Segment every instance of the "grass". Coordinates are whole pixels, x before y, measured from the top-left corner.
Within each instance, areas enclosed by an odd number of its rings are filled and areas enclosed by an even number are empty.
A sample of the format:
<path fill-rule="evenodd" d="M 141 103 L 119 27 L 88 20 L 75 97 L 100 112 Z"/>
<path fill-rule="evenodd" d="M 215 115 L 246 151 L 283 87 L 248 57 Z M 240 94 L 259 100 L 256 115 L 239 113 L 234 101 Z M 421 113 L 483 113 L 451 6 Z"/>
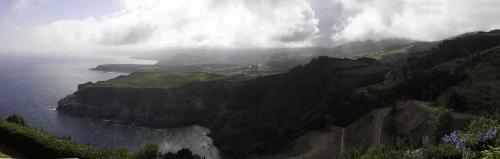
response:
<path fill-rule="evenodd" d="M 348 58 L 350 58 L 355 59 L 363 57 L 367 57 L 376 59 L 378 60 L 390 55 L 402 54 L 406 54 L 408 51 L 412 46 L 408 46 L 406 47 L 389 50 L 385 50 L 369 52 L 363 52 L 351 54 L 348 54 L 343 57 Z"/>
<path fill-rule="evenodd" d="M 139 72 L 137 73 L 133 73 L 129 75 L 124 76 L 120 76 L 114 79 L 103 81 L 98 82 L 93 86 L 100 87 L 121 87 L 144 88 L 167 88 L 180 86 L 187 83 L 202 81 L 207 81 L 218 80 L 228 78 L 225 76 L 215 74 L 196 72 L 189 73 L 171 72 Z"/>

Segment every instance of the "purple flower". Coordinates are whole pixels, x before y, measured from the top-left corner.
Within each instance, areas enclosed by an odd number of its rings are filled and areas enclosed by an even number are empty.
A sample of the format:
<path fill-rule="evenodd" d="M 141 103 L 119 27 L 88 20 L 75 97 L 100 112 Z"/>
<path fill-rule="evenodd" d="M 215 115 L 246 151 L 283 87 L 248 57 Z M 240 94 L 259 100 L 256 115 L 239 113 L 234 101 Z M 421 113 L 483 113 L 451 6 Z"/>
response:
<path fill-rule="evenodd" d="M 456 143 L 460 141 L 460 137 L 458 136 L 456 132 L 451 133 L 450 135 L 446 135 L 442 137 L 442 141 L 446 143 Z"/>
<path fill-rule="evenodd" d="M 497 130 L 491 130 L 487 132 L 480 138 L 480 141 L 484 142 L 492 139 L 496 136 Z"/>
<path fill-rule="evenodd" d="M 465 144 L 461 143 L 463 142 L 458 142 L 454 144 L 456 145 L 455 146 L 456 150 L 461 150 L 465 148 Z"/>
<path fill-rule="evenodd" d="M 462 139 L 458 135 L 456 132 L 454 132 L 448 135 L 443 136 L 442 139 L 443 142 L 446 143 L 454 144 L 456 149 L 459 150 L 461 150 L 465 148 L 465 144 L 464 144 Z"/>

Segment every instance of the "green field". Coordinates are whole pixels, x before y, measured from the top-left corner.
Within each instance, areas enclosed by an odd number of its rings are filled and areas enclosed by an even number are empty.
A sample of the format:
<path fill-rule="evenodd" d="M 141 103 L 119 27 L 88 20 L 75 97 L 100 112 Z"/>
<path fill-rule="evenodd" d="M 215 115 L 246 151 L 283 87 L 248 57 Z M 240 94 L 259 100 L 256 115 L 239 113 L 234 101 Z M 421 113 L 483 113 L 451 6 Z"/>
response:
<path fill-rule="evenodd" d="M 140 72 L 134 73 L 124 76 L 120 76 L 114 79 L 103 81 L 98 82 L 92 86 L 99 87 L 120 87 L 143 88 L 167 88 L 179 86 L 188 83 L 202 81 L 207 81 L 218 80 L 228 78 L 225 76 L 215 74 L 196 72 L 191 73 L 169 72 Z"/>
<path fill-rule="evenodd" d="M 369 52 L 364 52 L 349 54 L 342 56 L 344 58 L 348 58 L 355 59 L 363 57 L 373 58 L 379 60 L 384 58 L 385 57 L 389 56 L 402 55 L 408 53 L 408 50 L 413 46 L 407 46 L 405 47 L 388 50 L 384 50 Z"/>

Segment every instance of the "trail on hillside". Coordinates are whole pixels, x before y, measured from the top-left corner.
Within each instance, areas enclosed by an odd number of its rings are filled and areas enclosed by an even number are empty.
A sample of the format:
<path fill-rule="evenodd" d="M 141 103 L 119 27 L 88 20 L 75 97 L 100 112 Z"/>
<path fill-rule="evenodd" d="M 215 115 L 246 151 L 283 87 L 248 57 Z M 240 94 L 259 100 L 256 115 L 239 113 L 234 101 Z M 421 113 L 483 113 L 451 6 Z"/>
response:
<path fill-rule="evenodd" d="M 376 145 L 380 145 L 381 143 L 382 132 L 382 128 L 384 121 L 385 117 L 391 110 L 391 108 L 380 108 L 382 109 L 377 109 L 374 113 L 374 118 L 375 122 L 374 127 L 374 131 L 372 137 L 372 146 Z"/>

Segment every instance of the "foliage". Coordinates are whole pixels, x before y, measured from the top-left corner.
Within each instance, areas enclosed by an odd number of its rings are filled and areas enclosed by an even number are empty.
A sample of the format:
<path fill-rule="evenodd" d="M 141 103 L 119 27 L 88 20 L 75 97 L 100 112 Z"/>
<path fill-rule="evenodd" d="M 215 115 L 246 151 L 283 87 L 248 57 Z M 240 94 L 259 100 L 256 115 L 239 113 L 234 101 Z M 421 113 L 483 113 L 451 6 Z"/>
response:
<path fill-rule="evenodd" d="M 415 148 L 415 144 L 412 140 L 405 138 L 397 137 L 397 136 L 392 138 L 390 143 L 386 145 L 371 147 L 368 150 L 365 154 L 361 155 L 359 155 L 359 151 L 355 151 L 349 152 L 348 156 L 345 156 L 346 159 L 411 159 L 416 158 L 418 157 L 414 155 L 408 150 L 411 150 Z"/>
<path fill-rule="evenodd" d="M 388 146 L 375 146 L 377 147 L 372 147 L 368 149 L 367 153 L 361 156 L 360 159 L 411 159 L 416 157 L 411 156 L 411 154 L 406 150 L 408 149 L 401 149 L 396 147 Z"/>
<path fill-rule="evenodd" d="M 52 135 L 42 130 L 32 128 L 9 122 L 0 122 L 0 142 L 1 142 L 15 149 L 32 158 L 60 158 L 71 157 L 87 159 L 114 158 L 127 158 L 127 153 L 123 151 L 117 151 L 106 148 L 100 148 L 90 145 L 77 144 L 69 139 Z"/>
<path fill-rule="evenodd" d="M 129 157 L 132 159 L 201 159 L 203 158 L 193 153 L 188 149 L 184 148 L 174 153 L 175 152 L 161 153 L 159 150 L 159 145 L 157 144 L 149 143 L 144 145 L 138 150 Z"/>
<path fill-rule="evenodd" d="M 476 158 L 481 155 L 481 152 L 494 152 L 490 147 L 495 147 L 500 145 L 499 138 L 497 134 L 500 127 L 500 123 L 497 120 L 483 118 L 471 122 L 465 131 L 456 131 L 442 137 L 442 141 L 443 143 L 453 147 L 456 151 L 460 152 L 463 158 Z M 490 151 L 484 151 L 488 149 Z"/>
<path fill-rule="evenodd" d="M 449 128 L 449 124 L 451 121 L 451 117 L 449 114 L 449 110 L 444 107 L 438 107 L 438 108 L 434 110 L 429 114 L 427 122 L 431 128 L 435 133 L 435 138 L 438 139 L 446 133 L 450 131 Z"/>
<path fill-rule="evenodd" d="M 159 145 L 157 144 L 148 143 L 144 145 L 138 150 L 133 154 L 132 154 L 130 158 L 133 159 L 151 159 L 158 158 L 159 154 Z"/>
<path fill-rule="evenodd" d="M 496 159 L 500 158 L 500 147 L 493 147 L 489 146 L 489 148 L 485 150 L 484 149 L 481 153 L 483 157 L 481 158 L 486 159 Z"/>
<path fill-rule="evenodd" d="M 175 153 L 171 152 L 169 152 L 165 154 L 161 154 L 160 157 L 162 159 L 202 159 L 202 157 L 199 156 L 192 153 L 189 149 L 183 148 Z M 204 159 L 204 156 L 203 158 Z"/>
<path fill-rule="evenodd" d="M 87 144 L 79 144 L 75 142 L 69 137 L 66 136 L 60 137 L 52 135 L 40 129 L 36 129 L 10 122 L 0 121 L 0 142 L 21 152 L 28 157 L 33 158 L 66 158 L 71 157 L 71 158 L 94 159 L 124 159 L 128 158 L 137 159 L 151 159 L 155 158 L 172 159 L 201 159 L 201 157 L 193 154 L 189 149 L 183 149 L 175 153 L 168 153 L 164 155 L 160 154 L 158 145 L 154 144 L 147 144 L 136 152 L 129 156 L 127 149 L 123 148 L 115 150 L 107 148 L 99 148 L 95 146 Z M 15 118 L 17 119 L 22 118 L 20 116 Z"/>
<path fill-rule="evenodd" d="M 467 106 L 467 102 L 464 95 L 461 94 L 456 91 L 452 91 L 447 102 L 447 107 L 453 108 L 455 110 L 459 112 L 464 112 L 468 109 Z"/>
<path fill-rule="evenodd" d="M 424 137 L 422 140 L 422 156 L 412 154 L 411 152 L 417 148 L 414 143 L 407 139 L 398 137 L 394 138 L 390 144 L 382 146 L 371 147 L 366 154 L 360 156 L 358 151 L 347 151 L 343 158 L 349 159 L 358 158 L 364 159 L 393 158 L 410 158 L 441 159 L 474 159 L 482 157 L 486 159 L 500 158 L 500 138 L 497 133 L 500 128 L 500 122 L 493 119 L 480 118 L 480 119 L 472 121 L 464 131 L 455 131 L 445 135 L 441 139 L 439 143 L 433 145 L 428 137 Z M 439 119 L 439 116 L 443 116 L 443 114 L 447 114 L 447 110 L 441 109 L 443 110 L 437 110 L 433 118 Z"/>
<path fill-rule="evenodd" d="M 355 148 L 351 148 L 344 152 L 343 157 L 345 159 L 359 159 L 362 155 L 361 151 L 359 149 Z"/>
<path fill-rule="evenodd" d="M 392 109 L 389 115 L 386 116 L 384 120 L 383 129 L 384 133 L 385 133 L 389 136 L 399 136 L 399 133 L 397 128 L 397 124 L 398 124 L 395 112 L 396 112 L 395 109 Z"/>
<path fill-rule="evenodd" d="M 21 116 L 17 114 L 14 114 L 10 116 L 5 120 L 8 122 L 14 123 L 24 126 L 26 126 L 26 124 L 22 116 Z"/>
<path fill-rule="evenodd" d="M 446 158 L 452 159 L 455 158 L 461 158 L 461 154 L 460 152 L 456 150 L 454 146 L 449 144 L 440 144 L 436 145 L 431 145 L 423 149 L 423 154 L 424 158 L 439 158 L 437 159 Z"/>
<path fill-rule="evenodd" d="M 380 70 L 388 69 L 382 66 L 372 65 L 359 61 L 321 57 L 312 60 L 309 64 L 291 69 L 288 73 L 262 77 L 237 83 L 232 92 L 232 98 L 225 110 L 212 124 L 210 136 L 214 138 L 214 143 L 226 158 L 245 158 L 251 155 L 263 155 L 277 152 L 281 150 L 297 137 L 310 130 L 318 129 L 330 124 L 345 126 L 351 123 L 366 113 L 381 105 L 382 101 L 387 102 L 374 94 L 363 94 L 354 100 L 354 90 L 372 85 L 384 80 L 386 72 Z"/>

